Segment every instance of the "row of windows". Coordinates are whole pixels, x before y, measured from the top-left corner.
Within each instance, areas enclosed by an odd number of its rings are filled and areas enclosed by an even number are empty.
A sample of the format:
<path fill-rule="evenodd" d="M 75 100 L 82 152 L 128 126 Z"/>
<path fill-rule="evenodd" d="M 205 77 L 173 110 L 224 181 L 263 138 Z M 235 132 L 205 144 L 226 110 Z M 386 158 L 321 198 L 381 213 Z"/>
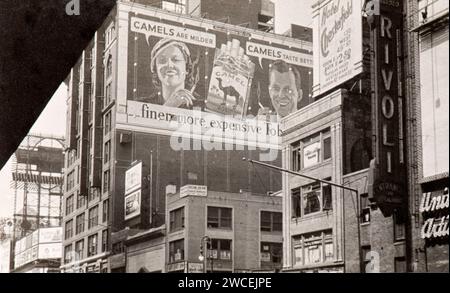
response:
<path fill-rule="evenodd" d="M 80 214 L 76 216 L 75 221 L 75 235 L 85 232 L 85 224 L 87 221 L 87 228 L 90 229 L 99 225 L 99 205 L 93 207 L 88 210 L 88 218 L 86 219 L 85 213 Z M 73 226 L 74 222 L 72 218 L 71 220 L 66 221 L 64 226 L 64 230 L 65 240 L 69 239 L 74 236 L 73 231 Z M 108 199 L 102 202 L 102 219 L 101 217 L 102 223 L 107 222 L 109 217 L 109 201 Z"/>
<path fill-rule="evenodd" d="M 87 252 L 85 249 L 85 239 L 81 239 L 73 244 L 70 244 L 64 247 L 64 263 L 69 263 L 73 261 L 78 261 L 83 259 L 87 257 L 95 256 L 99 253 L 98 248 L 98 233 L 94 233 L 96 234 L 90 235 L 87 239 Z M 101 232 L 102 236 L 101 248 L 101 252 L 107 252 L 109 243 L 108 230 L 106 229 Z"/>
<path fill-rule="evenodd" d="M 232 229 L 232 208 L 214 207 L 208 205 L 207 212 L 207 228 L 224 229 Z M 261 211 L 260 226 L 261 231 L 270 232 L 282 231 L 282 213 L 278 212 Z M 185 211 L 184 206 L 175 210 L 171 211 L 169 215 L 170 217 L 169 229 L 171 233 L 185 228 Z"/>
<path fill-rule="evenodd" d="M 215 260 L 228 261 L 232 261 L 232 240 L 226 239 L 211 239 L 207 244 L 207 250 L 208 254 L 206 258 Z M 282 263 L 282 243 L 261 242 L 260 251 L 260 261 L 263 263 Z M 184 239 L 180 239 L 169 243 L 169 263 L 177 262 L 185 260 L 184 249 Z"/>

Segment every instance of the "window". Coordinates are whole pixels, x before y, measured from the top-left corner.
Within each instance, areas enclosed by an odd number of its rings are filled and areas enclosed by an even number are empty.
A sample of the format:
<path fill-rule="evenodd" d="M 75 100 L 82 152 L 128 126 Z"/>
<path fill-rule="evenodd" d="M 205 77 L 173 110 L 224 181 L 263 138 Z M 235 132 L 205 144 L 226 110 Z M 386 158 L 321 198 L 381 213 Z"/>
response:
<path fill-rule="evenodd" d="M 402 212 L 398 210 L 395 210 L 393 215 L 394 229 L 394 241 L 401 241 L 405 239 L 405 223 L 404 216 Z"/>
<path fill-rule="evenodd" d="M 170 212 L 170 230 L 171 232 L 176 231 L 183 229 L 184 229 L 184 224 L 185 218 L 184 211 L 184 207 L 182 207 Z"/>
<path fill-rule="evenodd" d="M 371 217 L 371 211 L 369 198 L 367 193 L 363 194 L 361 194 L 360 201 L 361 219 L 361 223 L 370 223 Z"/>
<path fill-rule="evenodd" d="M 109 214 L 109 200 L 107 199 L 103 201 L 102 214 L 102 222 L 106 222 L 108 220 Z"/>
<path fill-rule="evenodd" d="M 210 249 L 209 250 L 209 254 L 210 258 L 215 259 L 229 261 L 231 261 L 231 240 L 219 239 L 211 239 Z"/>
<path fill-rule="evenodd" d="M 295 171 L 300 171 L 301 169 L 301 150 L 300 143 L 298 142 L 292 146 L 293 150 L 292 151 L 292 170 Z"/>
<path fill-rule="evenodd" d="M 403 257 L 396 257 L 394 261 L 395 261 L 395 268 L 394 268 L 396 273 L 405 273 L 407 272 L 406 265 L 406 259 Z"/>
<path fill-rule="evenodd" d="M 281 263 L 282 259 L 282 243 L 277 243 L 261 242 L 261 262 L 266 262 Z"/>
<path fill-rule="evenodd" d="M 103 193 L 107 193 L 109 191 L 110 183 L 110 174 L 109 170 L 107 170 L 104 172 L 103 181 Z"/>
<path fill-rule="evenodd" d="M 117 242 L 112 245 L 112 253 L 115 254 L 120 254 L 125 252 L 125 248 L 123 242 Z"/>
<path fill-rule="evenodd" d="M 85 224 L 84 226 L 85 220 L 85 213 L 81 214 L 76 217 L 76 235 L 80 234 L 80 233 L 84 232 L 84 230 Z"/>
<path fill-rule="evenodd" d="M 111 142 L 109 141 L 107 141 L 104 145 L 104 163 L 108 163 L 110 159 L 111 146 Z"/>
<path fill-rule="evenodd" d="M 66 216 L 72 213 L 73 212 L 74 204 L 74 195 L 70 195 L 70 196 L 66 198 L 66 203 L 65 214 Z"/>
<path fill-rule="evenodd" d="M 98 225 L 98 206 L 92 207 L 94 208 L 89 209 L 89 216 L 88 229 L 90 229 Z"/>
<path fill-rule="evenodd" d="M 75 256 L 77 261 L 83 259 L 84 257 L 84 239 L 80 240 L 81 241 L 76 242 L 75 247 Z"/>
<path fill-rule="evenodd" d="M 184 239 L 180 239 L 182 240 L 173 241 L 169 243 L 169 262 L 171 263 L 180 261 L 184 260 Z"/>
<path fill-rule="evenodd" d="M 104 135 L 107 135 L 111 130 L 111 112 L 109 112 L 105 114 L 104 119 Z"/>
<path fill-rule="evenodd" d="M 371 261 L 372 259 L 371 251 L 371 247 L 370 245 L 366 245 L 361 247 L 362 252 L 363 264 L 363 272 L 364 272 L 368 273 L 372 271 Z"/>
<path fill-rule="evenodd" d="M 66 240 L 72 237 L 73 235 L 73 220 L 70 220 L 65 223 L 65 240 Z"/>
<path fill-rule="evenodd" d="M 112 89 L 111 82 L 108 82 L 105 87 L 105 91 L 103 107 L 105 108 L 109 105 L 111 101 L 112 93 L 111 94 Z"/>
<path fill-rule="evenodd" d="M 95 234 L 88 237 L 88 257 L 93 256 L 97 254 L 97 240 L 98 236 L 99 235 Z"/>
<path fill-rule="evenodd" d="M 104 252 L 108 250 L 108 245 L 109 241 L 108 236 L 108 230 L 103 230 L 102 233 L 102 250 L 100 251 Z"/>
<path fill-rule="evenodd" d="M 302 188 L 303 214 L 305 215 L 321 211 L 320 185 L 321 184 L 313 184 Z"/>
<path fill-rule="evenodd" d="M 107 79 L 111 77 L 112 75 L 112 56 L 109 56 L 107 61 L 106 68 L 106 77 Z"/>
<path fill-rule="evenodd" d="M 301 217 L 301 190 L 300 188 L 296 188 L 291 191 L 292 197 L 292 216 L 293 218 L 297 218 Z"/>
<path fill-rule="evenodd" d="M 232 228 L 232 210 L 231 208 L 209 207 L 208 206 L 207 215 L 207 224 L 208 228 L 230 229 Z"/>
<path fill-rule="evenodd" d="M 276 212 L 261 211 L 261 215 L 260 226 L 261 231 L 272 232 L 278 231 L 282 231 L 282 213 Z"/>
<path fill-rule="evenodd" d="M 78 209 L 86 205 L 86 198 L 85 196 L 78 193 L 77 196 L 77 209 Z"/>
<path fill-rule="evenodd" d="M 294 257 L 294 262 L 296 266 L 308 265 L 333 261 L 334 256 L 332 234 L 331 230 L 324 231 L 300 235 L 293 237 Z"/>
<path fill-rule="evenodd" d="M 64 263 L 66 264 L 72 262 L 72 244 L 70 244 L 64 247 Z"/>
<path fill-rule="evenodd" d="M 100 197 L 100 189 L 98 188 L 93 187 L 89 187 L 88 190 L 88 201 L 90 202 Z"/>
<path fill-rule="evenodd" d="M 66 191 L 70 191 L 73 187 L 74 189 L 75 183 L 75 173 L 74 171 L 76 170 L 73 170 L 69 173 L 68 173 L 66 181 L 67 183 L 66 187 Z"/>
<path fill-rule="evenodd" d="M 332 200 L 332 192 L 331 185 L 321 182 L 317 182 L 312 184 L 297 188 L 296 188 L 291 191 L 292 201 L 292 218 L 298 218 L 310 214 L 321 212 L 329 211 L 333 209 Z M 330 178 L 326 178 L 325 181 L 330 181 Z"/>
<path fill-rule="evenodd" d="M 320 163 L 331 159 L 332 154 L 331 147 L 331 139 L 330 132 L 331 131 L 327 130 L 311 136 L 307 138 L 301 140 L 291 145 L 292 152 L 292 156 L 291 169 L 294 171 L 299 171 L 302 169 L 314 166 Z"/>

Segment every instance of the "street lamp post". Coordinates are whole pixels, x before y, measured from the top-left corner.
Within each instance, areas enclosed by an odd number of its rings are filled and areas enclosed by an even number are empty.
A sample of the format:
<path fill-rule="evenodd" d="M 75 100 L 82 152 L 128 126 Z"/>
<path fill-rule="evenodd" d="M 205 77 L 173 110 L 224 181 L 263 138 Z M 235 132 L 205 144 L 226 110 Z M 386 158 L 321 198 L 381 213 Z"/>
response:
<path fill-rule="evenodd" d="M 358 253 L 360 272 L 364 271 L 363 270 L 363 258 L 361 248 L 361 242 L 360 219 L 359 195 L 359 190 L 352 188 L 336 183 L 329 181 L 324 180 L 296 172 L 283 168 L 253 160 L 244 157 L 243 160 L 253 164 L 257 164 L 265 167 L 277 170 L 281 172 L 285 172 L 294 175 L 298 176 L 323 183 L 353 192 L 356 194 L 356 217 L 357 227 L 358 249 Z"/>
<path fill-rule="evenodd" d="M 209 258 L 211 259 L 211 272 L 213 272 L 213 265 L 212 258 L 211 258 L 207 256 L 209 255 L 209 245 L 211 244 L 211 240 L 209 236 L 204 236 L 201 238 L 200 245 L 200 251 L 199 260 L 203 262 L 203 272 L 206 273 L 207 271 L 207 261 L 208 259 Z"/>

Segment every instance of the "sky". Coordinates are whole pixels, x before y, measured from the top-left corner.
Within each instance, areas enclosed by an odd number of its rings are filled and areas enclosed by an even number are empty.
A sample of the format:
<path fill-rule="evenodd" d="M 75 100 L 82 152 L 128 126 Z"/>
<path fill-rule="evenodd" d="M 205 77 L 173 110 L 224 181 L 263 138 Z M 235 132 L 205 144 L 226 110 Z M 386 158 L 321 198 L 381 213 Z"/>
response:
<path fill-rule="evenodd" d="M 31 129 L 29 133 L 44 134 L 48 134 L 56 136 L 64 136 L 66 123 L 65 119 L 66 115 L 66 86 L 62 83 L 56 91 L 40 116 Z M 308 27 L 312 27 L 311 12 L 311 6 L 314 0 L 272 0 L 275 4 L 275 32 L 281 34 L 287 31 L 292 23 Z M 13 215 L 14 195 L 13 190 L 9 188 L 11 180 L 11 158 L 0 171 L 0 217 L 9 217 Z"/>

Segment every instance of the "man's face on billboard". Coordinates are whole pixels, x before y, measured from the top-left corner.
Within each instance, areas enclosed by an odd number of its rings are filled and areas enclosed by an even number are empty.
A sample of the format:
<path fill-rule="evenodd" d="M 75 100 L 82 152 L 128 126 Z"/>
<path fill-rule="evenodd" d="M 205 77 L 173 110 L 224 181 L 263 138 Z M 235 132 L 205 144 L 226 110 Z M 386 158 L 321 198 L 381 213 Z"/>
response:
<path fill-rule="evenodd" d="M 186 62 L 185 58 L 183 54 L 179 48 L 175 46 L 169 46 L 159 53 L 156 59 L 156 68 L 158 77 L 164 86 L 176 87 L 184 83 L 186 75 Z"/>
<path fill-rule="evenodd" d="M 297 110 L 297 102 L 299 98 L 299 93 L 296 86 L 295 77 L 294 73 L 291 71 L 281 73 L 276 70 L 271 70 L 270 77 L 269 92 L 272 104 L 278 114 L 282 117 L 284 117 L 293 112 Z"/>

